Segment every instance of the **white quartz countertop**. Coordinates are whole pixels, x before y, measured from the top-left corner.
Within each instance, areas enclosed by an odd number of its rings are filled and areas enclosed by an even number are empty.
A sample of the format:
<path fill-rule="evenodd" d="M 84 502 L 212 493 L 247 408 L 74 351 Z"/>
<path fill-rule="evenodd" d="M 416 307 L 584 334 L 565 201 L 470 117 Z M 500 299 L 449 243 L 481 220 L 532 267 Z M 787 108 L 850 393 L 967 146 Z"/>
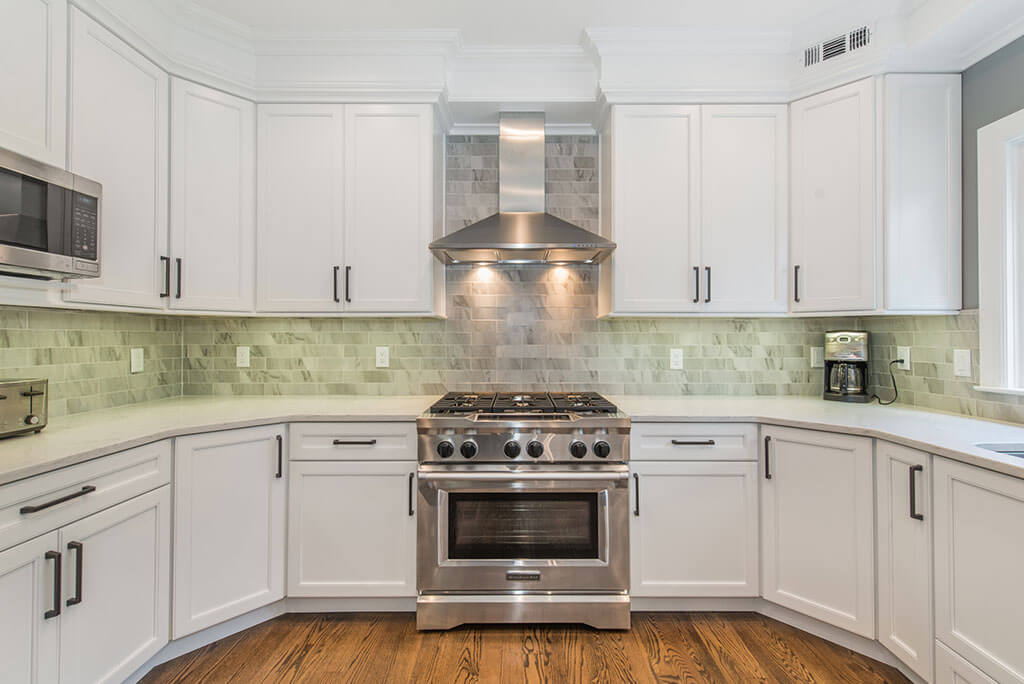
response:
<path fill-rule="evenodd" d="M 427 409 L 437 396 L 315 396 L 307 397 L 183 397 L 53 419 L 41 433 L 0 440 L 0 485 L 158 440 L 183 435 L 268 424 L 294 422 L 412 421 Z M 1003 443 L 1024 444 L 1024 426 L 1013 425 L 905 407 L 835 403 L 807 397 L 678 397 L 614 396 L 609 398 L 636 422 L 750 422 L 813 429 L 884 439 L 1000 472 L 1024 478 L 1024 459 L 999 454 L 974 446 L 979 443 Z"/>
<path fill-rule="evenodd" d="M 1024 478 L 1024 458 L 1005 455 L 977 447 L 978 443 L 1024 444 L 1024 426 L 1010 424 L 895 405 L 859 404 L 825 401 L 816 397 L 681 397 L 613 396 L 609 399 L 635 422 L 747 422 L 812 429 L 878 438 L 1004 473 Z"/>

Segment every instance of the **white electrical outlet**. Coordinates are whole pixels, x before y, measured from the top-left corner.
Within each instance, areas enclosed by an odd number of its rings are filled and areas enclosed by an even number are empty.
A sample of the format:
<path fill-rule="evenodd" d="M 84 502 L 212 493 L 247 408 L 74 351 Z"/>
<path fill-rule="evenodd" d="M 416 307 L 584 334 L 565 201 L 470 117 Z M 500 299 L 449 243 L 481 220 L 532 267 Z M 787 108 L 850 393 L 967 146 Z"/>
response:
<path fill-rule="evenodd" d="M 250 367 L 250 346 L 236 346 L 236 367 L 241 368 L 246 368 Z"/>
<path fill-rule="evenodd" d="M 810 368 L 824 368 L 824 347 L 810 347 Z"/>
<path fill-rule="evenodd" d="M 144 348 L 130 348 L 130 373 L 134 374 L 139 373 L 144 371 Z"/>
<path fill-rule="evenodd" d="M 386 368 L 390 366 L 389 355 L 389 347 L 376 347 L 376 368 Z"/>
<path fill-rule="evenodd" d="M 897 346 L 897 359 L 902 359 L 902 362 L 895 364 L 895 368 L 900 370 L 911 371 L 911 346 Z"/>
<path fill-rule="evenodd" d="M 683 349 L 679 348 L 672 348 L 670 351 L 670 369 L 675 370 L 682 370 L 684 367 L 684 360 Z"/>
<path fill-rule="evenodd" d="M 972 359 L 971 350 L 967 349 L 954 349 L 954 375 L 960 377 L 972 377 Z"/>

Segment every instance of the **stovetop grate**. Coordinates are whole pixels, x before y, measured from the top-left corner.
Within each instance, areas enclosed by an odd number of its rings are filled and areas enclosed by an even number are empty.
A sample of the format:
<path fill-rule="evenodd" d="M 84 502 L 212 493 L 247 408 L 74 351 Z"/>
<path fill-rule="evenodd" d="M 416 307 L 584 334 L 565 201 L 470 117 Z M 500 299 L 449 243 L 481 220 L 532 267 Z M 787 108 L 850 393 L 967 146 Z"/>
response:
<path fill-rule="evenodd" d="M 549 414 L 573 412 L 584 414 L 611 414 L 617 412 L 617 407 L 599 393 L 585 392 L 501 392 L 497 393 L 479 392 L 450 392 L 428 409 L 431 414 L 450 415 L 482 413 L 495 414 L 507 413 L 512 414 Z"/>

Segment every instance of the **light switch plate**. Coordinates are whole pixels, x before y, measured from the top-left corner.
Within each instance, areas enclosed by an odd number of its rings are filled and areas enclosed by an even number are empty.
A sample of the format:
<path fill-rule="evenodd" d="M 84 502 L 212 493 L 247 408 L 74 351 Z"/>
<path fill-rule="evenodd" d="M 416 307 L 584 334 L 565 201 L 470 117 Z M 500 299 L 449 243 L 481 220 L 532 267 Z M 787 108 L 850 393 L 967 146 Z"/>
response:
<path fill-rule="evenodd" d="M 389 355 L 389 347 L 383 346 L 385 347 L 376 347 L 376 368 L 386 368 L 390 366 Z"/>
<path fill-rule="evenodd" d="M 684 360 L 683 349 L 679 348 L 672 348 L 670 351 L 670 369 L 675 370 L 682 370 L 684 367 Z"/>
<path fill-rule="evenodd" d="M 897 354 L 896 358 L 904 360 L 902 362 L 895 364 L 895 368 L 900 370 L 911 371 L 911 346 L 897 346 Z"/>
<path fill-rule="evenodd" d="M 250 367 L 251 360 L 250 357 L 250 346 L 236 346 L 236 367 L 242 368 L 246 368 Z"/>
<path fill-rule="evenodd" d="M 144 348 L 130 348 L 130 373 L 134 374 L 139 373 L 144 371 Z"/>
<path fill-rule="evenodd" d="M 972 377 L 972 359 L 971 350 L 967 349 L 954 349 L 954 375 L 960 377 Z"/>
<path fill-rule="evenodd" d="M 810 368 L 824 368 L 824 347 L 810 347 Z"/>

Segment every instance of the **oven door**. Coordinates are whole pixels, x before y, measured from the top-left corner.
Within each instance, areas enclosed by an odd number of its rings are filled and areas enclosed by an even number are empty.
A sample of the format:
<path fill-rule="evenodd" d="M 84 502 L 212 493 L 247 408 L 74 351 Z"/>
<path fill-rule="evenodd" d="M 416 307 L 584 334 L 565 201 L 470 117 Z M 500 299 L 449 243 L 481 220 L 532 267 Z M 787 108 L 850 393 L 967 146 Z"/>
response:
<path fill-rule="evenodd" d="M 550 592 L 585 593 L 626 593 L 629 585 L 628 508 L 628 467 L 624 465 L 551 469 L 488 465 L 455 469 L 438 466 L 421 466 L 419 470 L 418 588 L 421 593 L 537 593 Z"/>

